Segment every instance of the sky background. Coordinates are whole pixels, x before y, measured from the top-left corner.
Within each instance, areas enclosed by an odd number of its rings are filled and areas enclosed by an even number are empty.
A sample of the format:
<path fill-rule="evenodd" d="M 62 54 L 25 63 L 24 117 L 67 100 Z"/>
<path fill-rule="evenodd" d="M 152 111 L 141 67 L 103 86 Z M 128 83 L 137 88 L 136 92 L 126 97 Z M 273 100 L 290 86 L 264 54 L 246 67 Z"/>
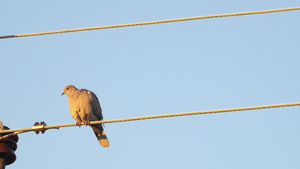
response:
<path fill-rule="evenodd" d="M 44 121 L 49 125 L 71 123 L 75 122 L 69 114 L 67 97 L 61 95 L 64 86 L 72 84 L 79 88 L 86 88 L 96 93 L 101 103 L 104 119 L 115 119 L 151 115 L 217 109 L 295 102 L 300 102 L 299 61 L 300 11 L 210 19 L 154 25 L 91 31 L 7 39 L 0 40 L 0 101 L 1 105 L 0 120 L 11 129 L 30 127 L 36 122 Z M 73 127 L 49 130 L 43 135 L 32 132 L 20 134 L 18 145 L 16 162 L 6 167 L 12 169 L 22 168 L 39 169 L 67 168 L 78 169 L 87 168 L 142 169 L 165 168 L 180 169 L 184 168 L 193 169 L 267 169 L 291 169 L 300 168 L 300 107 L 288 107 L 283 108 L 191 116 L 106 124 L 105 128 L 111 147 L 105 149 L 101 147 L 89 127 Z M 227 1 L 215 0 L 160 0 L 142 1 L 138 0 L 120 1 L 98 1 L 94 0 L 82 1 L 37 1 L 29 0 L 25 1 L 0 1 L 0 36 L 7 35 L 129 23 L 196 16 L 295 7 L 300 5 L 298 0 L 255 0 L 249 1 L 231 0 Z"/>

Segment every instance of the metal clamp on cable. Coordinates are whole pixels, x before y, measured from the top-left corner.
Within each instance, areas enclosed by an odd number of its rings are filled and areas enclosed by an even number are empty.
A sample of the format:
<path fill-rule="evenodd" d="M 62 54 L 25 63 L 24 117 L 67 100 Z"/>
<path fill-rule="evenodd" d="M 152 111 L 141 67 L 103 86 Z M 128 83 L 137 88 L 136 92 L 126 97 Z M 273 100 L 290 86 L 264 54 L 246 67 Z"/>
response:
<path fill-rule="evenodd" d="M 35 122 L 35 123 L 32 128 L 35 132 L 37 134 L 39 134 L 40 131 L 43 135 L 47 129 L 43 128 L 46 126 L 47 126 L 45 122 L 42 122 L 38 123 L 40 122 Z"/>

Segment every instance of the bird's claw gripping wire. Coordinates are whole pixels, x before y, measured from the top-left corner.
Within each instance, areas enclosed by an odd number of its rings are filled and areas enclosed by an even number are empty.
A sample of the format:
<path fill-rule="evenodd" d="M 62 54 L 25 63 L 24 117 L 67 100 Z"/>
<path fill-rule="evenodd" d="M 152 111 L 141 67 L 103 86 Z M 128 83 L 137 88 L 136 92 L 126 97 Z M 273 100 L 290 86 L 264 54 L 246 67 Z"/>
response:
<path fill-rule="evenodd" d="M 82 123 L 82 122 L 77 121 L 76 123 L 76 127 L 77 126 L 81 127 Z M 84 121 L 84 125 L 86 125 L 86 126 L 90 125 L 90 121 Z"/>
<path fill-rule="evenodd" d="M 76 127 L 77 126 L 81 127 L 81 122 L 77 121 L 76 123 Z"/>
<path fill-rule="evenodd" d="M 84 124 L 85 125 L 87 126 L 90 125 L 90 121 L 85 121 Z"/>

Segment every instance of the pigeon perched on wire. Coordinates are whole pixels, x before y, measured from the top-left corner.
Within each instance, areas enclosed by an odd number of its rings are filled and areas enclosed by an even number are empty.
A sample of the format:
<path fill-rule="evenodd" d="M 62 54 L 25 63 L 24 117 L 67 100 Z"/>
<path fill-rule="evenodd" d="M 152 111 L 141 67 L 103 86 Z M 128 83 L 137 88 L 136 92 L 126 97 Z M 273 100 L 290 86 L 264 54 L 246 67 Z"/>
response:
<path fill-rule="evenodd" d="M 94 121 L 103 120 L 103 117 L 101 107 L 98 99 L 96 95 L 91 91 L 84 89 L 78 89 L 74 86 L 73 85 L 69 85 L 65 87 L 64 87 L 62 95 L 64 95 L 64 94 L 68 96 L 69 105 L 69 109 L 72 117 L 77 121 L 77 125 L 81 126 L 81 122 L 84 122 L 84 124 L 89 125 L 93 130 L 100 144 L 104 147 L 109 147 L 109 142 L 106 135 L 104 130 L 102 124 L 90 124 L 90 121 Z"/>

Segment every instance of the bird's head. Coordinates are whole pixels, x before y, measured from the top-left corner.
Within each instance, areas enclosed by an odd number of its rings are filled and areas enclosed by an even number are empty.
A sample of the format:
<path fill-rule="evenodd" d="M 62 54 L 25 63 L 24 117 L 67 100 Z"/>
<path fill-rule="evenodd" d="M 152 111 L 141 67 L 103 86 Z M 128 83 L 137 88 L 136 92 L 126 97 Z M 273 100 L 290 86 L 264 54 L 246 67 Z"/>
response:
<path fill-rule="evenodd" d="M 78 89 L 73 85 L 69 85 L 65 87 L 64 86 L 63 93 L 60 95 L 62 95 L 66 94 L 67 96 L 74 91 Z"/>

